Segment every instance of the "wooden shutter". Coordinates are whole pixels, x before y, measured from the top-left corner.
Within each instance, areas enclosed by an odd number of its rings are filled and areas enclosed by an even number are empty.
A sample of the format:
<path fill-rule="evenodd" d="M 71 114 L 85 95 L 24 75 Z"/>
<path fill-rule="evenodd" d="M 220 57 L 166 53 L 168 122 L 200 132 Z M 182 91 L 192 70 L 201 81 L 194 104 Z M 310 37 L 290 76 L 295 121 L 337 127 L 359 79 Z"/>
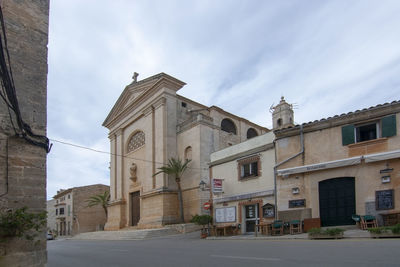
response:
<path fill-rule="evenodd" d="M 396 134 L 396 115 L 390 115 L 392 116 L 388 116 L 381 119 L 382 131 L 382 137 L 386 137 L 395 136 Z"/>
<path fill-rule="evenodd" d="M 347 125 L 342 127 L 342 142 L 343 146 L 346 145 L 355 143 L 354 136 L 354 125 Z"/>

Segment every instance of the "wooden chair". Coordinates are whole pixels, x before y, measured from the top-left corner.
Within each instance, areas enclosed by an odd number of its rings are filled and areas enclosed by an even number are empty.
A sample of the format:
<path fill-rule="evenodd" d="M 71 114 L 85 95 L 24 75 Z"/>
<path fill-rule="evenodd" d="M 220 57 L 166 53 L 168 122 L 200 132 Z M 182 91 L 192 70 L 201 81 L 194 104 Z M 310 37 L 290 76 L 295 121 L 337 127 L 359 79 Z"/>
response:
<path fill-rule="evenodd" d="M 365 230 L 369 228 L 374 228 L 378 227 L 377 221 L 375 217 L 376 216 L 368 215 L 364 215 L 366 216 L 362 216 L 362 222 L 364 229 L 362 230 Z"/>
<path fill-rule="evenodd" d="M 280 235 L 283 235 L 283 232 L 284 228 L 283 230 L 284 225 L 282 220 L 275 220 L 272 225 L 272 229 L 271 234 L 274 235 L 277 233 Z"/>
<path fill-rule="evenodd" d="M 302 233 L 302 225 L 300 220 L 293 220 L 289 222 L 290 230 L 290 234 L 297 234 Z"/>
<path fill-rule="evenodd" d="M 353 214 L 352 217 L 352 218 L 356 223 L 356 224 L 360 229 L 364 230 L 363 227 L 362 223 L 361 222 L 362 220 L 360 215 Z"/>

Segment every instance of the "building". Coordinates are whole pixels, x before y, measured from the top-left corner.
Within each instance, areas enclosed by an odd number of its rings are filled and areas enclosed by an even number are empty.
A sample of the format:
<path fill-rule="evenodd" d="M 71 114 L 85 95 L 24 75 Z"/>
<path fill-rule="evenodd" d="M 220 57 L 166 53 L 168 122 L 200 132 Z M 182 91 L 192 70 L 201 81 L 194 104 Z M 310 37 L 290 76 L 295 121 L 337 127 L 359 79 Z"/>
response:
<path fill-rule="evenodd" d="M 54 201 L 55 217 L 55 225 L 50 225 L 50 229 L 55 229 L 58 236 L 64 236 L 75 235 L 80 233 L 103 230 L 106 222 L 106 214 L 102 206 L 100 205 L 89 207 L 88 206 L 87 200 L 92 196 L 103 194 L 105 191 L 109 191 L 109 186 L 99 184 L 86 186 L 76 187 L 65 190 L 60 189 L 54 197 Z"/>
<path fill-rule="evenodd" d="M 56 200 L 54 199 L 50 199 L 52 200 L 48 200 L 46 204 L 47 216 L 47 232 L 56 233 L 57 233 L 56 228 L 57 223 L 56 222 L 56 208 L 55 203 L 56 205 Z"/>
<path fill-rule="evenodd" d="M 281 113 L 281 109 L 275 109 L 276 128 L 274 132 L 276 136 L 275 147 L 277 163 L 277 183 L 278 215 L 279 219 L 296 218 L 320 218 L 321 226 L 327 226 L 355 224 L 351 217 L 354 214 L 364 215 L 366 214 L 377 215 L 378 220 L 387 213 L 400 212 L 400 138 L 399 134 L 400 114 L 400 101 L 388 103 L 316 121 L 294 126 L 287 117 L 278 123 L 279 118 L 285 118 Z M 290 108 L 284 99 L 280 104 Z"/>
<path fill-rule="evenodd" d="M 275 205 L 274 192 L 274 182 L 273 169 L 275 164 L 274 137 L 273 132 L 269 132 L 238 144 L 218 151 L 211 154 L 210 159 L 210 182 L 213 195 L 212 199 L 214 219 L 217 226 L 222 225 L 241 225 L 241 233 L 249 233 L 254 232 L 256 224 L 270 222 L 274 220 Z"/>
<path fill-rule="evenodd" d="M 208 164 L 210 153 L 244 141 L 251 137 L 265 133 L 269 130 L 214 106 L 208 107 L 181 96 L 176 92 L 186 84 L 173 77 L 163 73 L 138 81 L 136 72 L 131 83 L 126 87 L 102 125 L 109 129 L 109 136 L 111 149 L 110 188 L 111 200 L 108 219 L 106 226 L 106 230 L 114 230 L 130 226 L 149 227 L 179 222 L 177 191 L 177 186 L 173 177 L 162 174 L 154 175 L 160 167 L 167 163 L 169 158 L 191 159 L 190 165 L 181 182 L 183 192 L 184 212 L 185 221 L 189 221 L 193 215 L 202 213 L 202 202 L 209 199 L 208 193 L 199 189 L 200 181 L 208 182 L 209 176 Z"/>
<path fill-rule="evenodd" d="M 4 58 L 0 56 L 2 63 L 7 65 L 7 73 L 2 69 L 1 82 L 2 86 L 0 102 L 0 212 L 15 210 L 27 206 L 30 213 L 44 212 L 46 208 L 46 155 L 48 151 L 48 141 L 46 137 L 47 57 L 49 10 L 49 1 L 5 0 L 0 3 L 4 21 L 0 21 L 6 32 L 0 30 Z M 0 242 L 0 266 L 45 266 L 47 261 L 45 228 L 38 233 L 34 241 L 17 238 L 11 238 L 4 242 Z M 14 107 L 9 109 L 4 102 L 4 98 Z M 7 56 L 6 47 L 9 53 L 10 65 Z M 3 86 L 11 90 L 6 93 Z M 10 66 L 12 70 L 12 79 L 10 75 Z M 5 37 L 8 43 L 4 44 Z M 10 79 L 5 81 L 7 75 Z M 14 86 L 10 86 L 13 82 Z"/>

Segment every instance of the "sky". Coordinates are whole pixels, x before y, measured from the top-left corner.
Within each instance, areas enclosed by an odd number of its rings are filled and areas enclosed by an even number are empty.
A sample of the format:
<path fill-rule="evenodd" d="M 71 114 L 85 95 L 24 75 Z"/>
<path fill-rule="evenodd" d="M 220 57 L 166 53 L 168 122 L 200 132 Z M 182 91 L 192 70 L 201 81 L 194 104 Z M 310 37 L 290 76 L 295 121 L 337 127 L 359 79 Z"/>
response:
<path fill-rule="evenodd" d="M 48 64 L 48 136 L 53 142 L 52 151 L 48 154 L 47 177 L 47 196 L 50 200 L 59 189 L 100 183 L 109 185 L 109 154 L 99 153 L 60 143 L 61 141 L 102 151 L 109 151 L 108 130 L 101 125 L 123 90 L 132 80 L 133 72 L 139 72 L 139 80 L 164 72 L 188 84 L 177 93 L 207 106 L 216 105 L 227 111 L 268 128 L 272 126 L 270 107 L 277 104 L 282 96 L 295 106 L 295 122 L 300 124 L 400 99 L 400 1 L 334 0 L 330 1 L 310 0 L 257 0 L 179 1 L 161 0 L 157 1 L 141 0 L 59 0 L 51 1 L 50 8 Z"/>

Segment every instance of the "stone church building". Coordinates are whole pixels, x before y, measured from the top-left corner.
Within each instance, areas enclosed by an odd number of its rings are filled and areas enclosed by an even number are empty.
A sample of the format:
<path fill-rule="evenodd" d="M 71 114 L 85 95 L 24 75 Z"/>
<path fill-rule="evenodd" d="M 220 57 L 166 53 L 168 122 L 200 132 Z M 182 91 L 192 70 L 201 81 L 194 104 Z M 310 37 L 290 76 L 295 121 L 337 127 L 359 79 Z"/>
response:
<path fill-rule="evenodd" d="M 209 176 L 209 168 L 208 164 L 211 153 L 221 149 L 244 141 L 248 139 L 265 133 L 269 130 L 225 111 L 215 106 L 208 107 L 179 95 L 176 92 L 183 87 L 185 83 L 163 72 L 138 82 L 136 72 L 131 83 L 126 87 L 102 125 L 109 129 L 109 137 L 111 149 L 110 184 L 111 202 L 109 208 L 108 220 L 105 227 L 106 230 L 115 230 L 130 226 L 147 227 L 179 222 L 177 188 L 174 177 L 163 174 L 154 175 L 160 167 L 166 164 L 171 157 L 178 157 L 183 160 L 190 159 L 189 167 L 182 178 L 181 182 L 183 195 L 185 221 L 189 221 L 193 215 L 203 213 L 202 204 L 209 199 L 209 192 L 201 190 L 199 185 L 201 181 L 208 183 Z"/>

